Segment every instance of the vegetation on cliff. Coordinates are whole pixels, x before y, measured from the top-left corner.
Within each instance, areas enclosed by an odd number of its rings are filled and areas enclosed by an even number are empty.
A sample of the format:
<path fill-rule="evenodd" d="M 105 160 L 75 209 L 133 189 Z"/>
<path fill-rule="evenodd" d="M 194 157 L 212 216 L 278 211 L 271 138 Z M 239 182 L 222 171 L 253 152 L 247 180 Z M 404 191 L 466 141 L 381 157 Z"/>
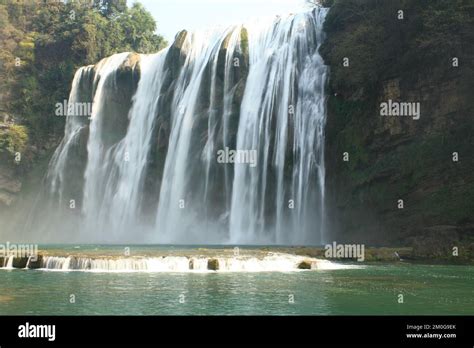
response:
<path fill-rule="evenodd" d="M 118 52 L 131 51 L 142 53 L 156 52 L 167 44 L 161 36 L 155 34 L 156 24 L 150 13 L 138 2 L 127 8 L 126 1 L 96 0 L 91 4 L 82 2 L 4 1 L 0 2 L 0 39 L 2 43 L 0 53 L 0 77 L 2 83 L 0 112 L 28 128 L 32 144 L 41 147 L 52 137 L 56 139 L 62 135 L 65 121 L 54 116 L 55 104 L 67 99 L 73 75 L 77 68 L 84 65 L 93 64 L 105 57 Z"/>
<path fill-rule="evenodd" d="M 474 221 L 472 213 L 474 206 L 474 158 L 471 153 L 474 143 L 474 103 L 471 97 L 474 79 L 472 42 L 474 42 L 473 20 L 474 4 L 470 1 L 460 0 L 452 1 L 438 0 L 429 2 L 417 0 L 384 1 L 374 0 L 337 0 L 332 2 L 325 24 L 327 39 L 321 49 L 324 59 L 331 67 L 328 108 L 327 141 L 327 177 L 329 224 L 337 239 L 379 244 L 407 244 L 432 246 L 424 253 L 433 253 L 434 248 L 450 254 L 453 247 L 463 244 L 465 250 L 473 249 Z M 408 117 L 381 117 L 379 108 L 381 102 L 389 100 L 421 103 L 421 116 L 419 120 Z M 344 152 L 349 157 L 344 161 Z"/>
<path fill-rule="evenodd" d="M 20 153 L 23 152 L 26 146 L 28 138 L 26 127 L 18 125 L 11 125 L 0 128 L 0 153 L 4 154 L 6 152 L 12 159 L 16 152 Z"/>
<path fill-rule="evenodd" d="M 332 89 L 346 96 L 358 96 L 360 100 L 370 98 L 373 92 L 380 90 L 382 81 L 395 77 L 402 77 L 412 82 L 418 76 L 432 72 L 452 76 L 452 58 L 457 57 L 461 66 L 467 68 L 473 53 L 473 48 L 469 43 L 474 41 L 473 18 L 474 4 L 468 0 L 438 0 L 434 1 L 406 0 L 383 1 L 377 0 L 345 0 L 334 1 L 325 21 L 324 29 L 328 35 L 328 41 L 322 46 L 322 52 L 332 67 L 331 80 Z M 343 66 L 343 57 L 349 58 L 349 69 Z M 472 80 L 472 75 L 462 76 L 464 80 Z"/>

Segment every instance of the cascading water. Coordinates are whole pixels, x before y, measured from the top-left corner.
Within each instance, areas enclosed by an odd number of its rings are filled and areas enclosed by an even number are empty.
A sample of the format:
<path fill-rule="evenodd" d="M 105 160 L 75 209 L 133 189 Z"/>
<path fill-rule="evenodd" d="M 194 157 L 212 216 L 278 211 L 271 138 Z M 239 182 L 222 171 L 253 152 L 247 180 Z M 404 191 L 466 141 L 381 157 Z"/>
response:
<path fill-rule="evenodd" d="M 104 126 L 106 122 L 108 102 L 112 97 L 110 91 L 116 88 L 116 76 L 114 73 L 124 61 L 129 53 L 123 53 L 112 56 L 106 63 L 104 63 L 95 78 L 97 82 L 97 87 L 94 95 L 92 113 L 89 128 L 89 137 L 87 146 L 88 158 L 87 165 L 85 171 L 84 193 L 82 210 L 84 211 L 86 230 L 91 232 L 97 229 L 103 229 L 109 212 L 106 205 L 110 208 L 111 201 L 104 202 L 106 196 L 106 192 L 110 190 L 109 185 L 116 175 L 115 159 L 117 155 L 121 142 L 117 143 L 112 142 L 108 137 L 107 131 Z"/>
<path fill-rule="evenodd" d="M 172 242 L 178 239 L 186 240 L 185 229 L 198 219 L 193 208 L 185 209 L 189 195 L 190 178 L 188 166 L 190 153 L 192 135 L 196 116 L 199 111 L 197 109 L 206 69 L 209 65 L 211 70 L 210 93 L 210 104 L 207 116 L 208 120 L 207 140 L 203 150 L 204 166 L 206 166 L 205 193 L 206 196 L 209 179 L 209 165 L 212 157 L 215 128 L 215 120 L 216 114 L 214 106 L 215 98 L 215 83 L 218 53 L 224 37 L 215 33 L 199 33 L 187 38 L 186 45 L 190 45 L 186 60 L 177 81 L 175 93 L 172 102 L 172 125 L 167 157 L 164 170 L 164 176 L 161 188 L 156 223 L 161 232 L 160 240 L 167 242 Z"/>
<path fill-rule="evenodd" d="M 290 272 L 303 270 L 298 266 L 302 263 L 310 267 L 304 269 L 321 270 L 357 268 L 361 266 L 338 264 L 330 261 L 280 253 L 269 253 L 265 255 L 249 255 L 236 257 L 232 256 L 218 255 L 211 258 L 202 255 L 192 256 L 129 257 L 114 258 L 78 256 L 44 256 L 39 263 L 32 265 L 29 260 L 25 269 L 38 269 L 52 271 L 74 271 L 97 272 L 211 272 Z M 3 269 L 13 270 L 13 257 L 9 257 L 7 263 L 3 265 Z"/>
<path fill-rule="evenodd" d="M 87 222 L 93 226 L 99 222 L 104 223 L 98 226 L 103 229 L 106 225 L 110 226 L 112 233 L 109 240 L 116 240 L 122 236 L 131 229 L 140 227 L 139 212 L 144 182 L 144 173 L 146 168 L 150 143 L 155 119 L 153 116 L 157 111 L 161 85 L 165 75 L 163 68 L 166 55 L 166 50 L 153 55 L 141 57 L 140 64 L 141 76 L 129 115 L 130 122 L 125 137 L 106 151 L 103 158 L 97 158 L 96 166 L 102 166 L 102 172 L 89 163 L 86 172 L 85 189 L 86 194 L 83 209 L 86 217 L 91 219 Z M 98 151 L 97 147 L 104 146 L 90 141 L 91 151 Z M 103 185 L 103 194 L 97 195 L 97 185 Z M 91 196 L 86 196 L 89 190 Z"/>
<path fill-rule="evenodd" d="M 80 118 L 68 109 L 64 137 L 60 144 L 54 153 L 50 163 L 47 179 L 50 184 L 51 194 L 57 194 L 60 202 L 62 201 L 64 193 L 63 191 L 65 184 L 65 168 L 67 164 L 67 159 L 73 144 L 77 142 L 80 132 L 86 125 Z M 76 73 L 73 80 L 71 91 L 68 102 L 72 105 L 80 102 L 79 89 L 80 82 L 84 75 L 87 75 L 93 67 L 91 66 L 79 68 Z"/>
<path fill-rule="evenodd" d="M 321 28 L 325 12 L 319 11 L 316 16 L 305 13 L 278 20 L 268 29 L 250 35 L 250 70 L 243 99 L 238 132 L 237 149 L 257 149 L 259 157 L 258 167 L 236 166 L 232 200 L 230 227 L 231 240 L 236 243 L 271 240 L 276 244 L 322 242 L 322 214 L 324 186 L 324 164 L 323 155 L 325 112 L 324 84 L 326 76 L 326 68 L 317 51 L 321 42 Z M 267 206 L 275 212 L 275 220 L 269 223 L 265 218 Z M 320 200 L 315 204 L 307 197 L 319 189 Z M 285 184 L 285 171 L 290 170 L 293 165 L 289 188 Z M 266 197 L 276 192 L 276 197 L 270 200 Z"/>
<path fill-rule="evenodd" d="M 322 26 L 326 12 L 322 7 L 311 11 L 273 20 L 202 33 L 180 32 L 171 46 L 154 55 L 118 54 L 104 60 L 94 67 L 81 68 L 75 75 L 69 102 L 88 100 L 93 102 L 91 120 L 68 115 L 64 139 L 52 159 L 47 178 L 49 191 L 62 202 L 77 201 L 80 223 L 76 228 L 76 241 L 119 242 L 123 241 L 197 244 L 320 244 L 324 238 L 324 165 L 325 85 L 327 69 L 317 51 L 323 39 Z M 254 165 L 230 159 L 222 163 L 217 160 L 220 150 L 255 152 L 257 156 Z M 87 149 L 81 157 L 81 148 Z"/>

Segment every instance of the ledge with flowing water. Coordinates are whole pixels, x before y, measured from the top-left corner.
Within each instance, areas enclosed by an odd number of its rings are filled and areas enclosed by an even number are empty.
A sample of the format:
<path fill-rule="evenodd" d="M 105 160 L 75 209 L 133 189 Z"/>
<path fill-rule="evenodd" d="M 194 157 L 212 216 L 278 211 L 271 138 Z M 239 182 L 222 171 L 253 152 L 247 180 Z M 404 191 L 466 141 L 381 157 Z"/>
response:
<path fill-rule="evenodd" d="M 41 254 L 34 257 L 18 257 L 10 256 L 0 259 L 0 269 L 6 270 L 21 269 L 37 269 L 47 271 L 75 271 L 98 272 L 148 272 L 152 273 L 183 272 L 290 272 L 304 270 L 327 270 L 359 267 L 351 265 L 334 263 L 328 260 L 296 255 L 274 252 L 247 251 L 241 255 L 232 255 L 232 251 L 220 250 L 213 250 L 211 255 L 194 251 L 180 252 L 176 255 L 146 255 L 129 257 L 105 255 L 99 256 L 79 254 L 64 256 L 59 256 L 52 254 Z"/>

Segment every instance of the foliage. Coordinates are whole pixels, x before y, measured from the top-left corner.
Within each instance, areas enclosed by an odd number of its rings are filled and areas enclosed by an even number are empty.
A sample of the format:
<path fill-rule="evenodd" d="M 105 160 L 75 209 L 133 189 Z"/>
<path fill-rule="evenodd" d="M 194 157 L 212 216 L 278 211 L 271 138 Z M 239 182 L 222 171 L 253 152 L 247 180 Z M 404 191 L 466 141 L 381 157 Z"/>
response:
<path fill-rule="evenodd" d="M 429 74 L 440 66 L 444 66 L 446 70 L 450 69 L 449 64 L 440 64 L 445 57 L 458 57 L 460 61 L 467 62 L 472 58 L 472 45 L 462 43 L 474 42 L 473 19 L 474 3 L 469 0 L 443 0 L 431 1 L 409 0 L 335 0 L 325 20 L 324 28 L 328 35 L 328 39 L 321 48 L 322 55 L 332 68 L 331 75 L 331 88 L 341 94 L 350 95 L 358 92 L 361 95 L 370 95 L 375 89 L 380 88 L 380 83 L 395 76 L 408 77 L 417 75 L 421 72 Z M 349 58 L 350 68 L 343 67 L 342 62 L 345 57 Z M 401 10 L 403 19 L 398 18 Z"/>
<path fill-rule="evenodd" d="M 132 51 L 140 53 L 154 53 L 166 45 L 165 39 L 155 33 L 156 25 L 150 13 L 140 4 L 136 2 L 130 9 L 126 5 L 126 0 L 96 0 L 92 2 L 76 1 L 61 2 L 57 1 L 46 2 L 40 1 L 16 1 L 0 0 L 0 78 L 2 82 L 0 93 L 0 111 L 8 114 L 27 127 L 32 143 L 40 143 L 52 136 L 58 138 L 63 132 L 64 120 L 53 117 L 55 104 L 68 98 L 68 94 L 74 73 L 79 66 L 94 64 L 103 58 L 119 52 Z"/>
<path fill-rule="evenodd" d="M 18 125 L 12 125 L 7 128 L 0 129 L 0 153 L 7 153 L 12 156 L 17 152 L 22 152 L 25 150 L 28 138 L 26 127 Z"/>
<path fill-rule="evenodd" d="M 320 51 L 325 61 L 331 68 L 328 96 L 328 114 L 326 130 L 326 150 L 328 203 L 337 213 L 327 221 L 341 238 L 406 243 L 413 236 L 431 226 L 459 226 L 459 231 L 472 231 L 469 225 L 473 223 L 472 206 L 474 191 L 472 176 L 474 161 L 471 155 L 474 138 L 473 124 L 469 118 L 474 107 L 472 97 L 474 72 L 472 68 L 474 35 L 473 24 L 474 3 L 470 0 L 327 0 L 323 3 L 331 5 L 324 24 L 326 36 Z M 423 114 L 419 121 L 404 119 L 384 119 L 379 116 L 379 103 L 389 98 L 404 101 L 420 101 Z M 394 203 L 403 198 L 407 209 L 399 212 Z M 341 161 L 343 152 L 350 153 L 350 162 Z M 459 162 L 452 160 L 453 152 L 460 154 Z M 342 66 L 344 57 L 349 58 L 349 67 Z M 459 58 L 459 66 L 453 65 L 453 57 Z"/>

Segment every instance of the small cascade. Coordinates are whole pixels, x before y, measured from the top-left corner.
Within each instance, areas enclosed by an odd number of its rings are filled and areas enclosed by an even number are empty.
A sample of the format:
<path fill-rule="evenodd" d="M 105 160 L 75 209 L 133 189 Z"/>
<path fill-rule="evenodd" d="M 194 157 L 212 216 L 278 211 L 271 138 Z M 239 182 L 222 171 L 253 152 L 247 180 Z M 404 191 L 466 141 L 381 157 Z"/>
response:
<path fill-rule="evenodd" d="M 264 253 L 234 256 L 218 253 L 214 256 L 209 255 L 171 256 L 173 255 L 161 256 L 109 257 L 95 257 L 75 255 L 63 256 L 40 256 L 34 259 L 30 256 L 24 269 L 37 269 L 47 271 L 73 271 L 96 272 L 134 272 L 157 273 L 168 273 L 177 272 L 181 273 L 196 272 L 291 272 L 305 270 L 332 270 L 363 267 L 363 266 L 343 264 L 327 260 L 289 254 L 268 252 Z M 7 256 L 4 261 L 2 269 L 16 269 L 19 267 L 14 265 L 14 256 Z"/>
<path fill-rule="evenodd" d="M 5 269 L 13 269 L 13 266 L 14 256 L 8 256 L 7 258 L 6 256 L 4 263 L 5 263 L 4 266 Z"/>
<path fill-rule="evenodd" d="M 270 253 L 264 257 L 246 256 L 238 256 L 234 257 L 226 256 L 207 257 L 201 256 L 194 256 L 190 257 L 182 256 L 144 257 L 110 258 L 96 258 L 71 256 L 67 257 L 47 256 L 43 258 L 41 266 L 42 270 L 63 271 L 113 272 L 148 272 L 152 273 L 183 272 L 289 272 L 302 270 L 300 266 L 303 262 L 309 269 L 318 270 L 352 268 L 356 266 L 337 264 L 330 261 L 287 254 Z"/>

